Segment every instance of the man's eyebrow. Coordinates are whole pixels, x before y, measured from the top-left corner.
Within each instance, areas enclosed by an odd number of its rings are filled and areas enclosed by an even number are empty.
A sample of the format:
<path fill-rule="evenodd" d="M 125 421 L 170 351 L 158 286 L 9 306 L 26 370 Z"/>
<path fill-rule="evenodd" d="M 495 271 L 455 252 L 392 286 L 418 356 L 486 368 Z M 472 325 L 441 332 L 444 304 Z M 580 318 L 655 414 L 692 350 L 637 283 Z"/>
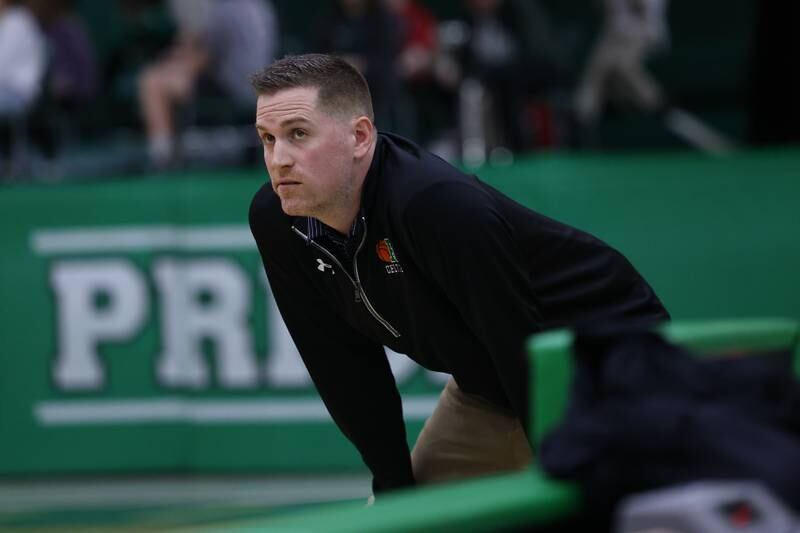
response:
<path fill-rule="evenodd" d="M 280 123 L 278 127 L 286 127 L 293 124 L 298 123 L 311 123 L 308 119 L 301 117 L 294 117 L 287 119 Z M 266 127 L 256 122 L 255 124 L 255 128 L 260 131 L 266 131 L 267 129 Z"/>
<path fill-rule="evenodd" d="M 292 124 L 297 123 L 309 123 L 309 120 L 303 117 L 294 117 L 287 119 L 280 123 L 280 127 L 285 127 Z"/>

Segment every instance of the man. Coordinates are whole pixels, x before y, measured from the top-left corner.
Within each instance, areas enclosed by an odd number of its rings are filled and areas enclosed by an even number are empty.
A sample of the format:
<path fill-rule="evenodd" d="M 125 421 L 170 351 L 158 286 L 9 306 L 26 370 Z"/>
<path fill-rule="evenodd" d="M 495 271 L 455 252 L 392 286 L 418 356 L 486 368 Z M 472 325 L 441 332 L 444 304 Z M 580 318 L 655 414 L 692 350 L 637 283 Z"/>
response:
<path fill-rule="evenodd" d="M 258 96 L 256 120 L 270 182 L 257 192 L 250 208 L 250 223 L 279 309 L 322 398 L 339 428 L 355 444 L 373 475 L 373 489 L 377 491 L 524 468 L 532 457 L 523 427 L 527 401 L 524 339 L 535 331 L 589 320 L 633 317 L 655 321 L 669 317 L 652 290 L 621 255 L 593 237 L 531 211 L 400 137 L 377 132 L 373 123 L 369 89 L 360 74 L 345 61 L 331 56 L 315 54 L 283 58 L 252 78 Z M 426 368 L 453 374 L 436 408 L 409 455 L 399 395 L 383 350 L 385 345 L 412 358 Z"/>

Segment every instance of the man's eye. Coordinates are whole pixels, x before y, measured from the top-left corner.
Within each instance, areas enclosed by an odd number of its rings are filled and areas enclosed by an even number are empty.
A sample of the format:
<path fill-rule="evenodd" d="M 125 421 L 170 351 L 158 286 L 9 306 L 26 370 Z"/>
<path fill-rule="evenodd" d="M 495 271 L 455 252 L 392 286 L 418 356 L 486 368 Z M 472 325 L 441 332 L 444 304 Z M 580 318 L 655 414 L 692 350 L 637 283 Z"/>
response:
<path fill-rule="evenodd" d="M 300 139 L 304 138 L 307 134 L 304 130 L 300 129 L 297 129 L 293 131 L 293 135 L 295 139 Z"/>
<path fill-rule="evenodd" d="M 263 139 L 264 143 L 269 144 L 273 144 L 275 139 L 273 135 L 269 134 L 265 134 L 263 137 Z"/>

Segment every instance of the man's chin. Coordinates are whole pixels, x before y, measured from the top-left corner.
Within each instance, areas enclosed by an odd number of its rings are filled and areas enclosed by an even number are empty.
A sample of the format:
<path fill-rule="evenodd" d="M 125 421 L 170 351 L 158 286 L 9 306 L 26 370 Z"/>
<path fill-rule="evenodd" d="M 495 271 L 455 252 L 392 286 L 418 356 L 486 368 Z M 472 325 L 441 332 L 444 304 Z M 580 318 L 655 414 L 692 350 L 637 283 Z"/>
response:
<path fill-rule="evenodd" d="M 281 200 L 281 205 L 282 209 L 286 215 L 291 216 L 310 216 L 309 212 L 304 206 L 299 204 L 295 202 L 285 201 Z"/>

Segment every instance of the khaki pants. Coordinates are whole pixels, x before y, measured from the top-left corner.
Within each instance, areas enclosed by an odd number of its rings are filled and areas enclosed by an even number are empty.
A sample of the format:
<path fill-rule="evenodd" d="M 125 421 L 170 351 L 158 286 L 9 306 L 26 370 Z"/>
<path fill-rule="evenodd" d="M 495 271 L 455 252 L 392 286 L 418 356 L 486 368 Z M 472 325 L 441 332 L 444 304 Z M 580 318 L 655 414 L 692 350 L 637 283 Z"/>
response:
<path fill-rule="evenodd" d="M 424 484 L 450 481 L 524 469 L 532 462 L 532 451 L 521 423 L 517 418 L 500 410 L 484 399 L 461 391 L 451 377 L 445 387 L 436 408 L 423 427 L 411 454 L 412 468 L 417 483 Z"/>

